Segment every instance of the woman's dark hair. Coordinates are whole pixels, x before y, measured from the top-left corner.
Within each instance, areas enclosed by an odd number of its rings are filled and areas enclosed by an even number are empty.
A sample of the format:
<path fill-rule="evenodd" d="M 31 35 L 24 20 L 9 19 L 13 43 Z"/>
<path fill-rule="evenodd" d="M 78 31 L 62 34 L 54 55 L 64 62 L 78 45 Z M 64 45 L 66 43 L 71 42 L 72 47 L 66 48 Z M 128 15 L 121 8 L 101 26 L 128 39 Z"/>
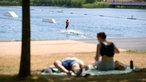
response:
<path fill-rule="evenodd" d="M 98 34 L 97 32 L 97 37 L 101 37 L 102 39 L 106 39 L 106 34 L 103 32 L 99 32 Z"/>

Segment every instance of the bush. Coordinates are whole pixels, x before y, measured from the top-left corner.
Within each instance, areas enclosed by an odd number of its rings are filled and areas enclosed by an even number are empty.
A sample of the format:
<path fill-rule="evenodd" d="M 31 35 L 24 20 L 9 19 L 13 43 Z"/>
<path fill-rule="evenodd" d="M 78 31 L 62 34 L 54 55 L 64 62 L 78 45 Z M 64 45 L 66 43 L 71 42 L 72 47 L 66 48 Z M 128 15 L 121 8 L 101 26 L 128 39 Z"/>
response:
<path fill-rule="evenodd" d="M 85 0 L 32 0 L 34 1 L 31 0 L 31 3 L 34 5 L 42 5 L 55 6 L 61 6 L 74 7 L 81 7 L 84 2 L 85 4 Z"/>
<path fill-rule="evenodd" d="M 108 3 L 104 2 L 95 2 L 97 3 L 93 3 L 83 4 L 82 7 L 85 8 L 108 8 L 110 5 Z"/>
<path fill-rule="evenodd" d="M 86 3 L 93 3 L 97 0 L 86 0 Z"/>
<path fill-rule="evenodd" d="M 104 2 L 97 2 L 99 3 L 95 2 L 100 0 L 30 0 L 30 5 L 43 6 L 59 6 L 74 7 L 78 7 L 93 8 L 102 8 L 109 7 L 109 4 Z M 21 0 L 1 0 L 0 3 L 0 5 L 11 5 L 9 6 L 16 5 L 14 6 L 18 5 L 21 5 Z"/>
<path fill-rule="evenodd" d="M 71 7 L 82 7 L 82 4 L 86 2 L 83 0 L 71 0 Z"/>
<path fill-rule="evenodd" d="M 11 6 L 16 5 L 14 6 L 20 5 L 20 3 L 16 1 L 11 1 L 13 2 L 7 1 L 0 1 L 0 5 L 6 5 Z"/>

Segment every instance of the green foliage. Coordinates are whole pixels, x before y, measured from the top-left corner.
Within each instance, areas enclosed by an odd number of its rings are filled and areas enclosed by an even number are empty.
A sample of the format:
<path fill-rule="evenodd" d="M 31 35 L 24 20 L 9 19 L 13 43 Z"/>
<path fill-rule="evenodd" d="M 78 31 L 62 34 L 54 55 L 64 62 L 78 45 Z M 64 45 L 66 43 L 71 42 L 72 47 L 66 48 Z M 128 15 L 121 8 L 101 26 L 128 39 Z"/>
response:
<path fill-rule="evenodd" d="M 96 7 L 100 8 L 103 7 L 101 8 L 109 7 L 109 5 L 107 3 L 103 2 L 98 2 L 98 3 L 96 2 L 100 0 L 30 0 L 30 4 L 36 6 L 58 6 L 73 7 L 79 7 L 94 8 L 98 8 Z M 21 5 L 21 0 L 1 0 L 0 3 L 0 5 Z"/>
<path fill-rule="evenodd" d="M 55 6 L 61 6 L 74 7 L 81 7 L 82 4 L 85 3 L 85 0 L 36 0 L 32 1 L 32 4 L 35 5 L 42 5 Z"/>
<path fill-rule="evenodd" d="M 3 1 L 0 1 L 0 5 L 11 5 L 9 6 L 15 5 L 19 5 L 19 2 L 17 1 L 12 1 L 8 0 L 10 1 L 5 0 L 1 0 Z"/>
<path fill-rule="evenodd" d="M 93 3 L 97 0 L 86 0 L 86 3 Z"/>
<path fill-rule="evenodd" d="M 82 7 L 85 8 L 108 8 L 110 5 L 108 3 L 104 2 L 97 2 L 95 3 L 91 3 L 83 4 Z"/>
<path fill-rule="evenodd" d="M 70 6 L 73 7 L 81 7 L 82 5 L 85 1 L 86 0 L 71 0 L 71 2 Z"/>

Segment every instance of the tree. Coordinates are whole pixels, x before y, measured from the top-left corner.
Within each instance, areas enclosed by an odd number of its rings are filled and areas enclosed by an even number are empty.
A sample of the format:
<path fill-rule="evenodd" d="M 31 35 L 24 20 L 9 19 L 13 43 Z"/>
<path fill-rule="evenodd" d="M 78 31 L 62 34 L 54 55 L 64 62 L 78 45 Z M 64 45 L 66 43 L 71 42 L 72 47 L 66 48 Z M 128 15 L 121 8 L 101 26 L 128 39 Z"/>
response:
<path fill-rule="evenodd" d="M 86 3 L 93 3 L 97 0 L 86 0 Z"/>
<path fill-rule="evenodd" d="M 30 28 L 30 0 L 22 0 L 22 39 L 21 54 L 20 67 L 19 72 L 19 76 L 22 77 L 26 77 L 30 75 L 31 74 L 30 71 L 30 65 L 31 67 L 30 62 L 30 43 L 31 39 Z"/>

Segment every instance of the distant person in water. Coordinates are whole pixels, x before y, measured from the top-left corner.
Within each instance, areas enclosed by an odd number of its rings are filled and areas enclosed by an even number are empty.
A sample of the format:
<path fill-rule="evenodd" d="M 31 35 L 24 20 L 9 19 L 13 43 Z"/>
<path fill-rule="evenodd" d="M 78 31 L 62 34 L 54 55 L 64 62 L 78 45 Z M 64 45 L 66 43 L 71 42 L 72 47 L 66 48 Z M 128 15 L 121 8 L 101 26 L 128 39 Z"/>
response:
<path fill-rule="evenodd" d="M 65 28 L 67 31 L 69 24 L 69 20 L 67 18 L 66 22 L 66 26 Z"/>

